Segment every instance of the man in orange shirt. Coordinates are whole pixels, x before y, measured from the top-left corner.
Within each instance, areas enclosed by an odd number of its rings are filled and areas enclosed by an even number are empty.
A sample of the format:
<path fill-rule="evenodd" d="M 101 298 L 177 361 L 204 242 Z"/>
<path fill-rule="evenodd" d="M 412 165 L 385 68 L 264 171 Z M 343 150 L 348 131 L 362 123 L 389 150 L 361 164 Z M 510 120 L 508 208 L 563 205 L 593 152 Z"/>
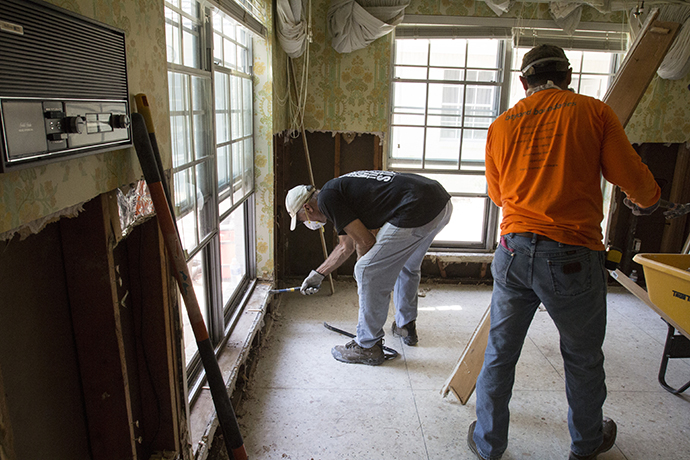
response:
<path fill-rule="evenodd" d="M 537 308 L 542 302 L 558 329 L 565 373 L 566 393 L 569 405 L 568 424 L 571 437 L 570 460 L 592 459 L 614 446 L 617 425 L 601 413 L 606 394 L 602 346 L 605 334 L 607 272 L 604 267 L 605 256 L 600 225 L 603 215 L 603 202 L 600 184 L 601 176 L 624 190 L 636 215 L 648 215 L 659 206 L 660 190 L 652 175 L 630 144 L 621 124 L 612 109 L 601 101 L 569 91 L 572 70 L 562 49 L 552 45 L 541 45 L 528 52 L 523 59 L 520 79 L 528 96 L 497 118 L 489 129 L 486 150 L 486 174 L 490 198 L 503 209 L 500 243 L 491 266 L 494 283 L 491 306 L 491 325 L 483 368 L 477 380 L 476 421 L 469 426 L 468 447 L 481 459 L 499 459 L 507 447 L 510 401 L 517 362 L 530 324 Z"/>

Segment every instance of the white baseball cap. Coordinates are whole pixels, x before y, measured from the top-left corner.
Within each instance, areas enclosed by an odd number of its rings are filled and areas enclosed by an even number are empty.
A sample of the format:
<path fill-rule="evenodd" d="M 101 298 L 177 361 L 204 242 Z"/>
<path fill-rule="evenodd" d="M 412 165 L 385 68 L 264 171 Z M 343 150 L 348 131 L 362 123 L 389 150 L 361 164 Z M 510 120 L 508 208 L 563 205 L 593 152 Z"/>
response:
<path fill-rule="evenodd" d="M 285 203 L 287 211 L 291 217 L 290 231 L 294 231 L 296 227 L 298 219 L 297 218 L 297 214 L 306 202 L 307 203 L 316 189 L 311 185 L 301 185 L 291 188 L 286 195 Z"/>

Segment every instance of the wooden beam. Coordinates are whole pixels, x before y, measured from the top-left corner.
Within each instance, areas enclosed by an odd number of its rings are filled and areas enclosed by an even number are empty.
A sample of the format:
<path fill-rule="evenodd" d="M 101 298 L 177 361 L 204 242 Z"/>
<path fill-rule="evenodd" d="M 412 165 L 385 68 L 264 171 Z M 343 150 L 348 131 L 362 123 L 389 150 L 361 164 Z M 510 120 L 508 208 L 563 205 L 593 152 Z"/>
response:
<path fill-rule="evenodd" d="M 175 339 L 173 331 L 173 321 L 169 299 L 172 288 L 176 296 L 177 291 L 169 283 L 171 275 L 163 239 L 156 219 L 151 219 L 136 227 L 125 240 L 129 271 L 130 310 L 133 317 L 133 339 L 136 343 L 136 363 L 139 380 L 142 419 L 137 434 L 142 436 L 142 444 L 153 452 L 158 451 L 178 452 L 180 447 L 178 410 L 182 404 L 177 389 L 178 376 L 175 363 L 177 357 L 175 350 L 182 346 Z"/>
<path fill-rule="evenodd" d="M 120 300 L 117 293 L 118 278 L 113 261 L 113 241 L 107 197 L 102 195 L 85 204 L 85 211 L 76 218 L 60 220 L 60 227 L 67 285 L 85 405 L 91 450 L 92 460 L 127 459 L 137 459 L 134 428 L 120 314 Z"/>
<path fill-rule="evenodd" d="M 667 22 L 657 21 L 658 9 L 649 17 L 639 35 L 626 55 L 622 65 L 603 99 L 607 104 L 611 106 L 624 127 L 632 116 L 634 111 L 653 78 L 658 68 L 672 44 L 677 34 L 681 24 L 673 22 Z"/>
<path fill-rule="evenodd" d="M 484 358 L 484 354 L 487 344 L 490 325 L 490 307 L 488 307 L 484 313 L 468 344 L 463 352 L 450 377 L 448 378 L 441 391 L 443 398 L 451 391 L 460 401 L 463 405 L 467 403 L 476 386 L 476 381 L 483 365 Z"/>

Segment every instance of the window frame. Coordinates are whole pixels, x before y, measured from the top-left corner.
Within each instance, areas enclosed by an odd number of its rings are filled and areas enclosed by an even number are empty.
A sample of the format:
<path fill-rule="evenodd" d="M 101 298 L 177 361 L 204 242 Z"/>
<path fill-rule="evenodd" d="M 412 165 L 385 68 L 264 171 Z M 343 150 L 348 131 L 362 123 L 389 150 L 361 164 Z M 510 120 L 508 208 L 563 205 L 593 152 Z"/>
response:
<path fill-rule="evenodd" d="M 253 104 L 254 93 L 252 68 L 253 52 L 252 48 L 253 34 L 250 29 L 207 0 L 196 0 L 180 3 L 180 0 L 166 0 L 164 4 L 166 25 L 166 45 L 170 46 L 170 37 L 180 52 L 176 62 L 167 62 L 169 81 L 169 98 L 179 98 L 171 85 L 174 77 L 183 79 L 186 83 L 180 86 L 185 93 L 182 111 L 177 112 L 171 101 L 171 126 L 173 145 L 173 199 L 176 204 L 176 224 L 194 213 L 194 238 L 188 237 L 183 242 L 187 263 L 201 270 L 201 288 L 194 287 L 205 319 L 210 338 L 217 352 L 231 332 L 256 282 L 255 203 L 255 171 L 253 106 L 246 111 L 242 105 L 239 117 L 242 134 L 239 141 L 251 146 L 251 152 L 242 157 L 249 172 L 243 169 L 238 176 L 250 185 L 243 187 L 241 196 L 234 197 L 235 187 L 232 183 L 229 191 L 220 192 L 218 184 L 218 145 L 217 140 L 215 78 L 219 75 L 233 75 L 241 80 L 242 91 L 249 90 L 249 96 L 240 98 L 240 104 Z M 241 28 L 245 43 L 238 46 L 246 46 L 246 61 L 241 69 L 224 67 L 222 62 L 214 62 L 214 32 L 212 16 L 220 13 L 234 23 L 234 30 Z M 240 239 L 235 242 L 235 247 L 243 250 L 244 260 L 239 262 L 239 278 L 233 280 L 234 290 L 223 292 L 223 275 L 230 269 L 222 254 L 224 225 L 230 222 L 231 216 L 237 216 L 242 227 Z M 204 378 L 204 370 L 184 311 L 185 346 L 189 403 L 193 402 L 201 389 Z M 184 140 L 182 144 L 176 145 L 174 119 L 181 116 Z M 190 43 L 184 41 L 184 29 L 174 24 L 184 25 L 185 20 L 193 23 L 186 31 L 197 38 Z M 176 184 L 174 179 L 187 172 L 186 176 L 194 178 L 190 186 Z M 198 18 L 181 8 L 190 4 L 198 9 Z M 221 202 L 228 195 L 233 203 L 221 210 Z M 233 95 L 228 87 L 226 102 L 229 108 L 233 101 Z M 198 57 L 190 59 L 184 53 L 196 52 Z M 203 192 L 200 192 L 199 177 L 203 177 Z M 206 210 L 201 209 L 197 203 L 202 200 Z M 195 82 L 199 83 L 200 92 L 196 94 Z M 201 232 L 204 224 L 209 226 L 208 231 Z M 185 195 L 182 199 L 178 196 L 181 189 Z M 178 37 L 171 37 L 169 33 L 176 33 Z M 206 139 L 199 144 L 199 136 Z M 252 117 L 248 123 L 243 117 Z M 185 62 L 194 64 L 186 67 Z"/>

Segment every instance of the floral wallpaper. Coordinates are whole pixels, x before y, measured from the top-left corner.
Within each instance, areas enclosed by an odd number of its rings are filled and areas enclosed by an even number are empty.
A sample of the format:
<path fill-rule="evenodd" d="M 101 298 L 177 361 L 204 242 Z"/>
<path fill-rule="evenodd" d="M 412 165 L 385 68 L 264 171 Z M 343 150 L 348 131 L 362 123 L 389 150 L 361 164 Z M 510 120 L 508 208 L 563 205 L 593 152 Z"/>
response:
<path fill-rule="evenodd" d="M 141 177 L 141 171 L 134 150 L 130 148 L 60 162 L 38 167 L 0 174 L 0 238 L 10 238 L 19 227 L 35 221 L 52 217 L 59 218 L 64 210 L 89 200 L 97 195 L 136 181 Z M 58 6 L 115 27 L 125 31 L 129 89 L 131 95 L 145 93 L 150 103 L 158 140 L 161 151 L 169 151 L 169 130 L 165 41 L 163 2 L 159 0 L 47 0 Z M 164 159 L 169 167 L 171 158 Z M 131 108 L 135 107 L 132 97 Z"/>
<path fill-rule="evenodd" d="M 690 141 L 690 92 L 689 88 L 690 82 L 690 74 L 679 80 L 666 80 L 655 76 L 641 100 L 626 127 L 626 132 L 631 143 L 682 143 Z"/>

